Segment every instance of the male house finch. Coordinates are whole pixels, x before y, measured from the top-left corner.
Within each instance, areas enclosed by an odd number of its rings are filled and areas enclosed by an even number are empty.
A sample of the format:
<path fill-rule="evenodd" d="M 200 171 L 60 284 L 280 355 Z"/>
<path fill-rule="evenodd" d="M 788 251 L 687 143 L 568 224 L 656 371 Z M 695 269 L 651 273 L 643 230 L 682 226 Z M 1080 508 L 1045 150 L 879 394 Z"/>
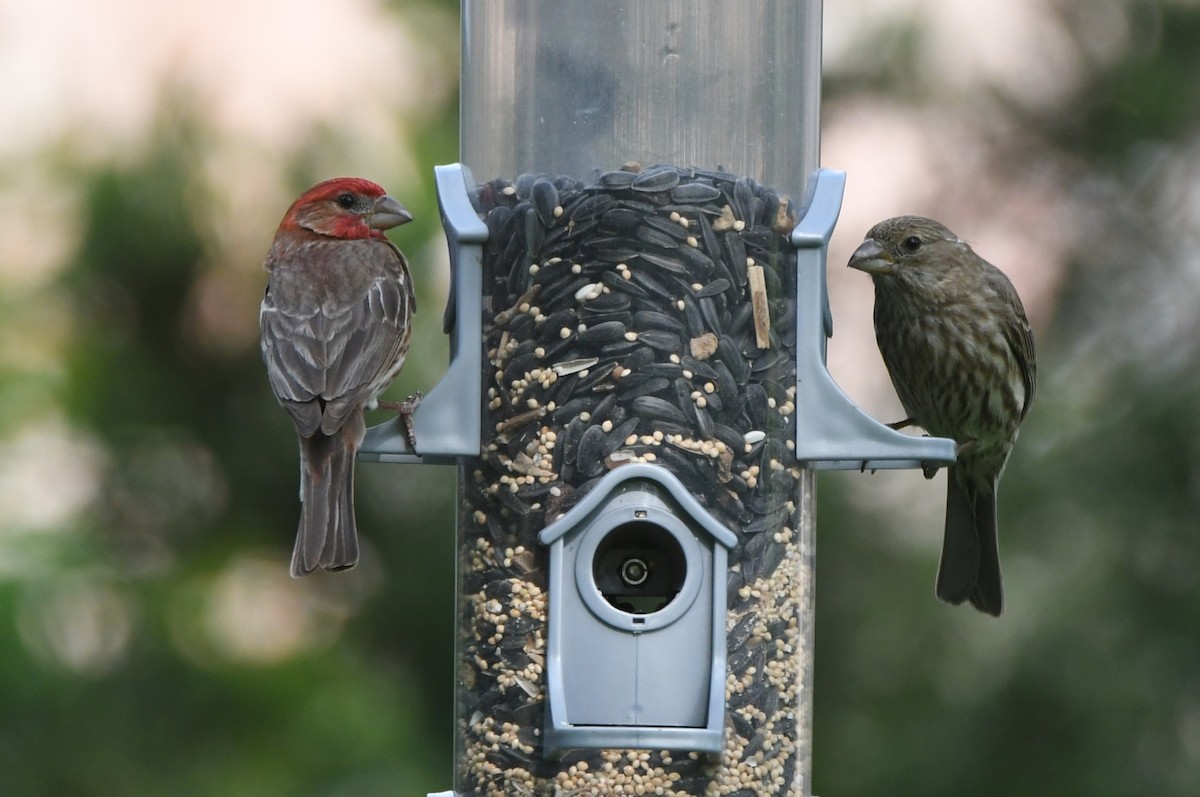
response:
<path fill-rule="evenodd" d="M 1002 609 L 1002 587 L 997 543 L 996 486 L 1036 391 L 1036 361 L 1031 330 L 1018 295 L 1006 276 L 940 223 L 923 217 L 901 216 L 874 225 L 848 264 L 871 275 L 875 286 L 874 322 L 879 349 L 908 418 L 893 427 L 916 424 L 932 435 L 955 439 L 957 460 L 949 469 L 944 542 L 936 583 L 936 596 L 956 606 L 969 599 L 976 609 L 998 617 Z"/>
<path fill-rule="evenodd" d="M 337 178 L 317 184 L 298 198 L 286 212 L 264 263 L 270 277 L 260 311 L 261 348 L 272 390 L 295 424 L 300 446 L 302 512 L 290 570 L 295 578 L 317 569 L 340 570 L 356 565 L 359 554 L 353 503 L 354 460 L 365 434 L 364 409 L 376 407 L 377 397 L 399 372 L 408 348 L 415 302 L 411 277 L 405 257 L 382 232 L 412 220 L 410 212 L 375 183 L 359 178 Z"/>

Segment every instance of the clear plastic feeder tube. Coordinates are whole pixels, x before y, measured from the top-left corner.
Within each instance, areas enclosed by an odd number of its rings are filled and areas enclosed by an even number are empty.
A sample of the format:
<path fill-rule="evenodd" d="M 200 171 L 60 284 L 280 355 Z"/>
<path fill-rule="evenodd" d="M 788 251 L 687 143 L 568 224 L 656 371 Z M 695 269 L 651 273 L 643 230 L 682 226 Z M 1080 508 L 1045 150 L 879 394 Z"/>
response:
<path fill-rule="evenodd" d="M 747 176 L 791 196 L 802 196 L 808 175 L 818 164 L 821 2 L 815 0 L 588 0 L 463 0 L 461 157 L 478 179 L 529 173 L 566 174 L 582 179 L 632 161 L 716 169 Z"/>
<path fill-rule="evenodd" d="M 626 0 L 463 0 L 462 159 L 475 181 L 471 201 L 489 228 L 483 256 L 482 456 L 461 461 L 460 486 L 455 790 L 459 794 L 810 794 L 814 474 L 794 459 L 796 406 L 796 253 L 789 242 L 818 159 L 820 3 L 815 0 Z M 686 502 L 737 536 L 725 566 L 725 692 L 723 736 L 716 752 L 641 745 L 549 751 L 545 745 L 549 554 L 537 535 L 583 500 L 605 475 L 632 462 L 664 468 L 696 499 Z M 646 607 L 620 605 L 631 616 L 669 611 L 672 593 Z"/>

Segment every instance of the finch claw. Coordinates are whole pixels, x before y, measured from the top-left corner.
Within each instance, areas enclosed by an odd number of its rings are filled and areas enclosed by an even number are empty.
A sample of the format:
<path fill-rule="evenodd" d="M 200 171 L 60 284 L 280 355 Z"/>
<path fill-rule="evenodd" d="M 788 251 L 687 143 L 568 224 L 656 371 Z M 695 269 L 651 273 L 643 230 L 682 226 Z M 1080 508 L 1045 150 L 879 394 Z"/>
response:
<path fill-rule="evenodd" d="M 423 393 L 417 392 L 400 402 L 379 401 L 379 408 L 395 412 L 403 425 L 405 430 L 406 443 L 415 452 L 417 447 L 415 431 L 413 420 L 413 414 L 423 397 Z"/>
<path fill-rule="evenodd" d="M 897 431 L 915 425 L 914 419 L 906 418 L 903 420 L 886 424 L 890 429 Z"/>

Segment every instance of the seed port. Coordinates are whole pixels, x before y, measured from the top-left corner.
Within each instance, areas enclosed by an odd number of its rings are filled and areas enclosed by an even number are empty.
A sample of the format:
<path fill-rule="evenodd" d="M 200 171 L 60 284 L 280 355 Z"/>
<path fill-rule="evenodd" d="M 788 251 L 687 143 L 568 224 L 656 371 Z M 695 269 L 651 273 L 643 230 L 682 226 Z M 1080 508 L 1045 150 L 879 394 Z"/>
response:
<path fill-rule="evenodd" d="M 614 527 L 598 545 L 593 565 L 593 576 L 600 593 L 611 606 L 627 614 L 644 615 L 660 611 L 671 603 L 682 587 L 686 574 L 685 554 L 674 536 L 657 524 L 642 520 L 636 520 Z"/>

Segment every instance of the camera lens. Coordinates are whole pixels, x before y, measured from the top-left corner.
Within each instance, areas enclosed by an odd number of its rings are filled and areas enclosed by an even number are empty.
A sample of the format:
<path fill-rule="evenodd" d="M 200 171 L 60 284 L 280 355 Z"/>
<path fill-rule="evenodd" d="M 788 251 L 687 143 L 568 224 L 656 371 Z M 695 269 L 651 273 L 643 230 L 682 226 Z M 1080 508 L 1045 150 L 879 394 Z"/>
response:
<path fill-rule="evenodd" d="M 639 558 L 631 557 L 622 562 L 620 568 L 620 576 L 623 582 L 629 586 L 638 586 L 645 582 L 649 576 L 649 568 L 645 561 Z"/>

